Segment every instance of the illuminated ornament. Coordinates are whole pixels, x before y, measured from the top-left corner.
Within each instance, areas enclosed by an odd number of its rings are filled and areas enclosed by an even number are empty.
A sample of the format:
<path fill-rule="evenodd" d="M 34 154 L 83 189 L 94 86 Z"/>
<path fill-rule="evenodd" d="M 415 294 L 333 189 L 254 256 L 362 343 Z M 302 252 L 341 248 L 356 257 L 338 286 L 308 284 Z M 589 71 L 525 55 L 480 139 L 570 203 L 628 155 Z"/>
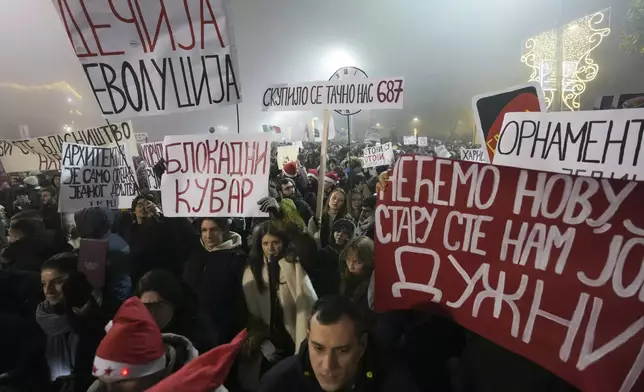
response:
<path fill-rule="evenodd" d="M 527 40 L 524 45 L 524 51 L 521 57 L 521 61 L 533 70 L 529 80 L 540 83 L 544 92 L 546 105 L 550 110 L 557 91 L 561 91 L 562 110 L 576 111 L 580 109 L 580 97 L 586 90 L 587 84 L 596 78 L 600 68 L 591 57 L 592 52 L 597 48 L 610 33 L 610 8 L 609 8 L 573 21 L 562 27 L 562 35 L 562 85 L 557 87 L 557 39 L 558 31 L 554 29 L 540 34 Z"/>
<path fill-rule="evenodd" d="M 31 91 L 54 90 L 61 90 L 67 93 L 71 93 L 77 100 L 82 100 L 82 96 L 72 87 L 68 83 L 64 81 L 60 81 L 49 84 L 37 85 L 24 85 L 16 83 L 6 82 L 0 83 L 0 88 L 6 88 L 24 91 Z"/>
<path fill-rule="evenodd" d="M 129 369 L 127 368 L 123 368 L 120 373 L 122 377 L 127 377 L 129 374 Z"/>

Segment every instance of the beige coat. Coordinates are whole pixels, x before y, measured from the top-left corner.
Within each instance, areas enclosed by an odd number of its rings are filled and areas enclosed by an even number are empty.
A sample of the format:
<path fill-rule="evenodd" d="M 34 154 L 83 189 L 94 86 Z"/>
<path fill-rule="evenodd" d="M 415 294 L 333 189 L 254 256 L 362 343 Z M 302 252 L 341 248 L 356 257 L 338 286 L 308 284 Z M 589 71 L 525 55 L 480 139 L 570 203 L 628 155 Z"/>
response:
<path fill-rule="evenodd" d="M 279 300 L 283 310 L 285 328 L 293 340 L 297 351 L 302 341 L 307 337 L 308 318 L 313 305 L 318 300 L 310 280 L 300 263 L 291 263 L 282 258 L 279 262 L 280 268 L 280 283 L 278 293 Z M 249 266 L 244 271 L 243 280 L 243 289 L 248 310 L 250 315 L 260 320 L 266 325 L 270 325 L 270 295 L 267 289 L 260 294 Z M 268 289 L 268 266 L 265 263 L 263 270 L 263 279 Z"/>

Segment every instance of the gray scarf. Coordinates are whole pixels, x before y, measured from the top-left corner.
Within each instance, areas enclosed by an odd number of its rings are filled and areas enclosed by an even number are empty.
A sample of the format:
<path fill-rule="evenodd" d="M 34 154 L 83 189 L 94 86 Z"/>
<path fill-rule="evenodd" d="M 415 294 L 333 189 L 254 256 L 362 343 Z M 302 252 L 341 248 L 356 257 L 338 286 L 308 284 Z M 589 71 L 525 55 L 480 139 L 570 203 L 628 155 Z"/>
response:
<path fill-rule="evenodd" d="M 50 370 L 51 380 L 54 381 L 57 377 L 71 375 L 74 364 L 74 359 L 79 338 L 70 325 L 67 317 L 63 312 L 62 314 L 56 313 L 54 307 L 46 301 L 44 301 L 38 305 L 36 312 L 36 319 L 41 328 L 47 336 L 46 351 L 46 357 Z"/>

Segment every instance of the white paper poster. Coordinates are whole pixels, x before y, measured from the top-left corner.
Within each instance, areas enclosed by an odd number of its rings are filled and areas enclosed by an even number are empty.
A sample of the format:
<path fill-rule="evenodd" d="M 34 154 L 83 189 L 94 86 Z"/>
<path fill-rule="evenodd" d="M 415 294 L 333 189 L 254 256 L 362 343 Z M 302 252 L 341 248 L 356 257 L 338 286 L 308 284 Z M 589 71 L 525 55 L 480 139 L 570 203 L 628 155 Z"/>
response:
<path fill-rule="evenodd" d="M 148 143 L 148 133 L 135 133 L 135 139 L 137 144 L 141 144 Z"/>
<path fill-rule="evenodd" d="M 139 146 L 140 151 L 140 155 L 146 165 L 145 169 L 148 181 L 149 189 L 155 191 L 159 191 L 161 188 L 161 180 L 154 174 L 153 169 L 154 165 L 156 165 L 164 155 L 163 148 L 163 142 L 153 142 L 151 143 L 144 143 Z"/>
<path fill-rule="evenodd" d="M 66 142 L 104 147 L 113 147 L 117 144 L 129 146 L 126 150 L 130 156 L 137 154 L 136 142 L 130 121 L 111 123 L 111 128 L 106 124 L 99 127 L 59 134 L 22 140 L 0 140 L 0 161 L 7 172 L 16 172 L 38 170 L 59 170 L 62 153 L 62 144 Z"/>
<path fill-rule="evenodd" d="M 392 77 L 391 78 L 375 79 L 339 80 L 301 83 L 297 84 L 278 84 L 268 87 L 263 94 L 262 102 L 263 110 L 349 110 L 372 109 L 402 109 L 404 94 L 404 77 Z"/>
<path fill-rule="evenodd" d="M 383 144 L 373 147 L 368 147 L 364 149 L 363 156 L 363 168 L 368 168 L 387 165 L 390 165 L 394 158 L 394 153 L 392 147 L 392 143 L 391 142 Z"/>
<path fill-rule="evenodd" d="M 461 160 L 468 161 L 476 162 L 487 163 L 487 159 L 485 153 L 482 149 L 469 149 L 461 148 L 460 151 Z"/>
<path fill-rule="evenodd" d="M 381 136 L 380 131 L 376 129 L 370 128 L 371 129 L 367 129 L 364 140 L 366 142 L 380 142 L 381 140 Z"/>
<path fill-rule="evenodd" d="M 496 165 L 508 166 L 577 175 L 606 178 L 621 178 L 644 181 L 644 109 L 622 109 L 618 110 L 584 111 L 574 112 L 541 112 L 509 113 L 505 116 L 493 162 Z"/>
<path fill-rule="evenodd" d="M 417 143 L 417 137 L 415 136 L 404 136 L 403 139 L 403 144 L 406 145 L 416 145 Z"/>
<path fill-rule="evenodd" d="M 253 134 L 211 135 L 186 135 L 166 136 L 164 140 L 165 158 L 167 169 L 162 178 L 161 191 L 164 215 L 170 217 L 203 217 L 207 216 L 224 217 L 263 217 L 268 216 L 259 210 L 257 203 L 261 198 L 268 196 L 268 181 L 270 169 L 271 149 L 271 134 L 257 133 Z"/>
<path fill-rule="evenodd" d="M 424 147 L 428 146 L 428 138 L 426 137 L 418 137 L 418 146 Z"/>
<path fill-rule="evenodd" d="M 277 164 L 279 169 L 282 169 L 284 164 L 289 163 L 287 162 L 297 161 L 299 153 L 299 147 L 293 146 L 281 146 L 277 148 Z"/>
<path fill-rule="evenodd" d="M 292 143 L 291 141 L 291 145 L 299 148 L 303 148 L 303 146 L 302 141 L 293 141 Z"/>
<path fill-rule="evenodd" d="M 134 176 L 132 159 L 126 144 L 108 148 L 69 143 L 63 143 L 63 148 L 61 160 L 61 172 L 59 200 L 59 211 L 71 213 L 91 206 L 100 206 L 112 209 L 125 208 L 131 208 L 131 204 L 136 195 L 136 181 Z"/>
<path fill-rule="evenodd" d="M 103 115 L 124 118 L 210 108 L 241 102 L 241 92 L 235 44 L 229 13 L 230 0 L 137 1 L 135 5 L 132 1 L 60 1 L 52 0 L 101 110 Z"/>
<path fill-rule="evenodd" d="M 443 158 L 449 158 L 451 157 L 451 153 L 448 150 L 444 145 L 439 145 L 434 148 L 436 155 L 437 156 Z"/>

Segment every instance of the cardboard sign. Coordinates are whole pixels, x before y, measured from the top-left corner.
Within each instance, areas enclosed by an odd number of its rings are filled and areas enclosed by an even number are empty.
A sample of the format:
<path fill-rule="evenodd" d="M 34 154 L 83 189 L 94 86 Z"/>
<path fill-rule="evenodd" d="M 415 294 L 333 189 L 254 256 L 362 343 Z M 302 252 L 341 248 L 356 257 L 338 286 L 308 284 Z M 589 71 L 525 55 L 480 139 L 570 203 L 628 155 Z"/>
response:
<path fill-rule="evenodd" d="M 69 143 L 63 143 L 59 200 L 59 212 L 73 212 L 92 206 L 100 206 L 112 209 L 125 208 L 131 208 L 131 204 L 136 195 L 137 184 L 134 175 L 134 168 L 131 156 L 127 151 L 127 145 L 121 145 L 110 148 L 91 146 Z"/>
<path fill-rule="evenodd" d="M 375 129 L 368 129 L 366 132 L 364 140 L 366 142 L 380 142 L 381 140 L 381 135 L 379 130 Z"/>
<path fill-rule="evenodd" d="M 545 103 L 543 92 L 540 85 L 534 81 L 525 85 L 517 86 L 504 90 L 477 96 L 474 97 L 472 103 L 476 120 L 478 139 L 484 141 L 486 157 L 488 162 L 493 162 L 493 157 L 505 114 L 513 112 L 537 112 L 546 111 L 547 107 Z"/>
<path fill-rule="evenodd" d="M 428 138 L 426 137 L 418 137 L 418 146 L 424 147 L 428 146 Z"/>
<path fill-rule="evenodd" d="M 279 84 L 268 87 L 263 94 L 262 104 L 264 110 L 341 110 L 380 109 L 402 109 L 404 94 L 404 77 L 393 77 L 373 80 L 369 79 L 322 81 L 297 84 Z"/>
<path fill-rule="evenodd" d="M 21 140 L 0 140 L 0 161 L 7 172 L 16 172 L 38 170 L 60 170 L 60 165 L 63 142 L 108 147 L 114 147 L 117 143 L 121 145 L 128 145 L 127 151 L 136 155 L 136 143 L 131 121 L 117 123 L 113 123 L 110 127 L 106 124 L 99 127 L 47 136 Z"/>
<path fill-rule="evenodd" d="M 539 113 L 508 113 L 505 117 L 493 164 L 603 178 L 620 178 L 644 181 L 644 109 L 624 109 L 618 110 Z"/>
<path fill-rule="evenodd" d="M 436 156 L 443 158 L 450 158 L 452 155 L 447 148 L 443 145 L 439 145 L 435 147 L 434 146 L 434 151 L 436 154 Z"/>
<path fill-rule="evenodd" d="M 137 144 L 149 143 L 148 142 L 148 134 L 146 133 L 135 133 L 135 139 Z"/>
<path fill-rule="evenodd" d="M 81 272 L 86 276 L 88 281 L 94 289 L 103 289 L 105 282 L 105 276 L 107 261 L 108 244 L 106 240 L 89 239 L 83 238 L 80 241 L 78 267 L 79 272 Z"/>
<path fill-rule="evenodd" d="M 461 160 L 466 161 L 476 162 L 483 163 L 487 163 L 485 153 L 483 149 L 469 149 L 461 148 L 460 152 Z"/>
<path fill-rule="evenodd" d="M 378 311 L 410 308 L 432 302 L 442 308 L 458 323 L 480 335 L 545 367 L 585 392 L 628 391 L 644 390 L 644 380 L 641 374 L 644 363 L 644 222 L 644 183 L 579 177 L 420 156 L 404 156 L 397 161 L 386 192 L 380 194 L 376 212 L 375 302 Z"/>
<path fill-rule="evenodd" d="M 124 118 L 211 108 L 241 102 L 241 93 L 235 43 L 228 11 L 230 4 L 229 0 L 198 0 L 137 2 L 135 6 L 130 2 L 97 1 L 73 2 L 52 0 L 83 69 L 103 115 Z"/>
<path fill-rule="evenodd" d="M 150 190 L 157 191 L 161 190 L 161 179 L 154 174 L 153 168 L 163 157 L 164 152 L 163 147 L 163 142 L 155 142 L 151 143 L 144 143 L 139 146 L 140 151 L 140 155 L 146 163 L 146 169 L 149 187 Z"/>
<path fill-rule="evenodd" d="M 406 145 L 416 145 L 417 143 L 417 137 L 415 136 L 404 136 L 403 139 L 403 144 Z"/>
<path fill-rule="evenodd" d="M 271 135 L 263 133 L 256 134 L 212 135 L 166 136 L 164 140 L 164 153 L 167 169 L 162 178 L 161 194 L 165 217 L 203 217 L 207 216 L 232 217 L 263 217 L 268 215 L 261 212 L 257 203 L 262 198 L 268 196 L 268 181 L 270 169 L 271 145 Z"/>
<path fill-rule="evenodd" d="M 282 169 L 284 164 L 289 162 L 293 162 L 298 160 L 299 151 L 299 147 L 293 146 L 281 146 L 277 148 L 277 164 L 279 169 Z"/>
<path fill-rule="evenodd" d="M 368 168 L 380 166 L 390 165 L 394 158 L 394 154 L 391 142 L 373 147 L 368 147 L 364 149 L 363 156 L 363 168 Z"/>

